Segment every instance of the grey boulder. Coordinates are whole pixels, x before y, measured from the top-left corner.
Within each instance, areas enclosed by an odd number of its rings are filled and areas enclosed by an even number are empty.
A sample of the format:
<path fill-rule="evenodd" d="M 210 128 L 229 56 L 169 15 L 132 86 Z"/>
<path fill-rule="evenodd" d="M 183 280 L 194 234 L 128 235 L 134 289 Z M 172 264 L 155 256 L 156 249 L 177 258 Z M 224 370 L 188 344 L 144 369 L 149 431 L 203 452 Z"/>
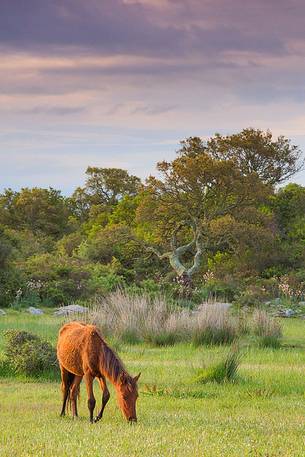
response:
<path fill-rule="evenodd" d="M 41 310 L 41 309 L 33 307 L 29 307 L 27 310 L 30 314 L 35 315 L 41 315 L 45 313 Z"/>

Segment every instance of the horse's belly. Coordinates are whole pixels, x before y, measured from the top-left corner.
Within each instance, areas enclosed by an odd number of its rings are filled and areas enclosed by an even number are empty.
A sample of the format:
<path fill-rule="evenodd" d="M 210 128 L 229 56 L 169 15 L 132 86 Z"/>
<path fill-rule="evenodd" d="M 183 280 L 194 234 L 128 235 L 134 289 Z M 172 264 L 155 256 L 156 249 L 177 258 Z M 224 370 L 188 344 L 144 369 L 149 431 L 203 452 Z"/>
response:
<path fill-rule="evenodd" d="M 59 346 L 57 351 L 58 359 L 61 365 L 68 371 L 74 374 L 79 376 L 83 376 L 84 372 L 83 371 L 83 365 L 79 350 L 77 348 L 69 347 L 70 348 Z"/>

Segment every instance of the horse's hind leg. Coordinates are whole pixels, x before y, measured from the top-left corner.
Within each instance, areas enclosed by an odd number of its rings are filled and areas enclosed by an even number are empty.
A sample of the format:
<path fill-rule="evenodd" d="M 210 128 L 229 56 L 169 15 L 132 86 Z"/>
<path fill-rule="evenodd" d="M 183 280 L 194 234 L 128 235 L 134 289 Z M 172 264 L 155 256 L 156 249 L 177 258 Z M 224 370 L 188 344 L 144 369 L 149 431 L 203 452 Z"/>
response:
<path fill-rule="evenodd" d="M 108 401 L 109 401 L 110 395 L 106 382 L 106 380 L 104 376 L 102 376 L 98 378 L 98 379 L 100 386 L 101 389 L 103 393 L 102 398 L 102 404 L 100 412 L 98 414 L 95 419 L 95 422 L 99 421 L 102 417 L 103 415 L 104 409 Z"/>
<path fill-rule="evenodd" d="M 93 391 L 93 383 L 94 377 L 88 372 L 84 375 L 86 386 L 88 398 L 88 406 L 90 414 L 90 422 L 93 423 L 93 414 L 96 402 Z"/>
<path fill-rule="evenodd" d="M 62 410 L 61 411 L 60 416 L 64 416 L 65 414 L 66 409 L 66 405 L 68 398 L 69 394 L 69 390 L 74 378 L 74 375 L 68 371 L 61 365 L 60 366 L 62 384 L 61 385 L 63 396 Z"/>
<path fill-rule="evenodd" d="M 73 418 L 76 417 L 78 417 L 77 406 L 77 399 L 79 395 L 80 385 L 80 384 L 82 380 L 82 376 L 80 376 L 74 375 L 74 380 L 70 390 L 70 398 L 72 406 L 72 414 Z"/>

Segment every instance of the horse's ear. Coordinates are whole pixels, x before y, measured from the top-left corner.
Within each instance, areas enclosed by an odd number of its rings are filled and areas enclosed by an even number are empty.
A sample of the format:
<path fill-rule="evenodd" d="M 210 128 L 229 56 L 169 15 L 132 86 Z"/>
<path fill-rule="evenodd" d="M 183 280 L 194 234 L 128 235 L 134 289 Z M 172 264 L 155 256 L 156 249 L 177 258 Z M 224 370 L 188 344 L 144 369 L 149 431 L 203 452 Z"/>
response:
<path fill-rule="evenodd" d="M 141 374 L 141 371 L 138 375 L 133 378 L 135 382 L 137 382 Z"/>

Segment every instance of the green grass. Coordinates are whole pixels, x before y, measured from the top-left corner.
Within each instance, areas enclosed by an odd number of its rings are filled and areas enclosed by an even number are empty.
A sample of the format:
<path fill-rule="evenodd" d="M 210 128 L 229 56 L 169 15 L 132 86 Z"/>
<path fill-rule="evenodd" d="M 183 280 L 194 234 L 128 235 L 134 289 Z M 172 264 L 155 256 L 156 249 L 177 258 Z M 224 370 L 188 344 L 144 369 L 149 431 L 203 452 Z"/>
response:
<path fill-rule="evenodd" d="M 279 348 L 261 348 L 256 345 L 243 346 L 238 382 L 219 384 L 212 382 L 201 385 L 194 382 L 194 377 L 203 363 L 207 368 L 221 361 L 228 352 L 228 347 L 217 346 L 196 348 L 191 345 L 180 344 L 158 348 L 140 344 L 132 346 L 120 343 L 118 349 L 131 374 L 142 372 L 137 412 L 139 424 L 130 427 L 123 419 L 117 407 L 113 390 L 102 421 L 93 425 L 89 425 L 85 388 L 81 388 L 80 419 L 73 421 L 70 416 L 63 419 L 59 418 L 61 402 L 60 387 L 58 382 L 23 380 L 11 377 L 0 378 L 0 456 L 62 456 L 95 457 L 99 456 L 120 457 L 134 456 L 153 457 L 181 456 L 226 457 L 245 456 L 304 457 L 305 441 L 304 403 L 305 399 L 305 321 L 289 319 L 283 321 L 283 345 Z M 61 320 L 51 315 L 34 316 L 14 312 L 0 318 L 0 357 L 3 343 L 1 331 L 8 328 L 24 329 L 38 334 L 54 344 Z M 97 384 L 95 390 L 98 404 L 101 402 Z"/>
<path fill-rule="evenodd" d="M 233 345 L 223 359 L 215 365 L 211 365 L 210 367 L 198 370 L 197 376 L 194 380 L 199 383 L 204 384 L 208 382 L 215 382 L 219 383 L 230 382 L 237 382 L 238 378 L 238 371 L 241 359 L 241 355 L 239 347 L 237 345 Z"/>

